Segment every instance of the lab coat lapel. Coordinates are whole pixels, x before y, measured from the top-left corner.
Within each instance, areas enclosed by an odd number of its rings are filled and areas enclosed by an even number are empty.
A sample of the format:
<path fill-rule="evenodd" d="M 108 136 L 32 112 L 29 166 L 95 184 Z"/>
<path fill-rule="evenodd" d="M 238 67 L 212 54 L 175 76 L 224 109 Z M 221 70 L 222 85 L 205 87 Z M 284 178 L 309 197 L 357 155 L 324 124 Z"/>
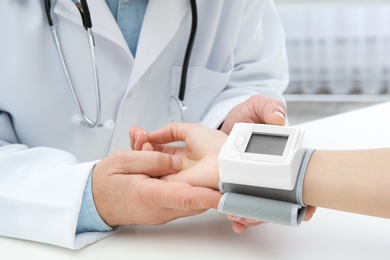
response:
<path fill-rule="evenodd" d="M 88 2 L 93 26 L 92 29 L 95 34 L 98 34 L 105 38 L 114 42 L 121 47 L 133 61 L 133 57 L 131 53 L 120 29 L 110 11 L 105 1 L 106 0 L 94 0 Z M 81 26 L 82 26 L 81 18 L 79 12 L 71 0 L 58 0 L 56 5 L 54 11 L 57 15 L 62 16 L 68 19 Z"/>
<path fill-rule="evenodd" d="M 140 78 L 148 69 L 158 57 L 174 36 L 178 29 L 184 16 L 189 10 L 189 5 L 188 1 L 182 0 L 149 0 L 149 4 L 148 4 L 139 38 L 137 50 L 137 56 L 130 81 L 130 86 L 137 82 Z"/>

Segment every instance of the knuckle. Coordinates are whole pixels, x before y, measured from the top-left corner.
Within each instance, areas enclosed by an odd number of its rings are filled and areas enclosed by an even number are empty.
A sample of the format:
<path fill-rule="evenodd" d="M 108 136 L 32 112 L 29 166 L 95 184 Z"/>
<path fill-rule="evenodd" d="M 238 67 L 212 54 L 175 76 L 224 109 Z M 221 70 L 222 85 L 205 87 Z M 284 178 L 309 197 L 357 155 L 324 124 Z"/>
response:
<path fill-rule="evenodd" d="M 264 100 L 264 96 L 260 94 L 258 94 L 251 96 L 248 100 L 248 101 L 251 107 L 252 106 L 256 106 L 258 104 L 263 102 Z"/>
<path fill-rule="evenodd" d="M 251 96 L 248 100 L 250 102 L 256 103 L 259 102 L 262 97 L 261 95 L 255 95 Z"/>
<path fill-rule="evenodd" d="M 183 197 L 180 201 L 180 205 L 182 209 L 188 211 L 197 209 L 196 208 L 196 204 L 194 200 L 190 197 Z"/>
<path fill-rule="evenodd" d="M 122 149 L 120 150 L 114 151 L 112 155 L 116 158 L 120 159 L 126 156 L 127 152 L 126 150 Z"/>
<path fill-rule="evenodd" d="M 113 163 L 118 166 L 121 167 L 123 167 L 129 159 L 128 158 L 128 151 L 126 150 L 118 150 L 112 153 Z"/>
<path fill-rule="evenodd" d="M 157 168 L 160 169 L 167 169 L 165 168 L 170 167 L 170 161 L 168 155 L 167 155 L 160 153 L 153 153 L 152 158 L 152 162 L 154 162 L 155 163 Z"/>

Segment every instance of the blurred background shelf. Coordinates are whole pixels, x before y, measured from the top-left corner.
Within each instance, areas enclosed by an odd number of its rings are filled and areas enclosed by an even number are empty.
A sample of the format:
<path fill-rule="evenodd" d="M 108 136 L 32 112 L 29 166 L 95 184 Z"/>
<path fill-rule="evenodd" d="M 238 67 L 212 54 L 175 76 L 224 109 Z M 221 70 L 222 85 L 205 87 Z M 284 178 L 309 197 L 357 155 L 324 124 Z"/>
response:
<path fill-rule="evenodd" d="M 378 103 L 390 101 L 390 0 L 274 0 L 286 33 L 286 42 L 290 73 L 290 84 L 285 94 L 289 110 L 290 123 L 293 124 L 343 112 Z"/>

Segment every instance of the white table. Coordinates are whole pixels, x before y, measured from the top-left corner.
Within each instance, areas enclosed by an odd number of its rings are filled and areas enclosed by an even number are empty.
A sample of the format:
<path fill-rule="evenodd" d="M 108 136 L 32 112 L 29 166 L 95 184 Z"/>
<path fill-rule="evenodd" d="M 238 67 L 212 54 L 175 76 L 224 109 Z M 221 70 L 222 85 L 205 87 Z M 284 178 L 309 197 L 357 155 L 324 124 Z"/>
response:
<path fill-rule="evenodd" d="M 390 220 L 363 216 L 323 209 L 318 209 L 313 219 L 296 228 L 268 224 L 253 228 L 241 235 L 237 235 L 231 230 L 229 221 L 221 214 L 215 211 L 211 211 L 195 217 L 177 220 L 163 226 L 149 227 L 144 226 L 124 228 L 113 235 L 81 250 L 73 251 L 53 246 L 26 241 L 0 237 L 0 259 L 139 259 L 295 259 L 390 259 Z M 310 146 L 320 149 L 352 149 L 382 147 L 390 147 L 390 102 L 318 120 L 300 125 L 308 130 Z"/>

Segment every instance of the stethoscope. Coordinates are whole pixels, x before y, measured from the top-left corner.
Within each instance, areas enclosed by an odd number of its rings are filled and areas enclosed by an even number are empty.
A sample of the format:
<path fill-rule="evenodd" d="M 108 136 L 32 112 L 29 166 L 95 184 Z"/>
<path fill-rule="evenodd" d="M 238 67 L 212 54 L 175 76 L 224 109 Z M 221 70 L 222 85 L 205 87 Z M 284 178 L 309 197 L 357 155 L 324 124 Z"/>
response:
<path fill-rule="evenodd" d="M 184 103 L 183 104 L 185 94 L 187 79 L 188 69 L 196 34 L 198 21 L 197 14 L 197 8 L 195 0 L 190 0 L 191 6 L 192 22 L 191 26 L 191 30 L 187 46 L 183 63 L 182 68 L 180 86 L 179 92 L 178 96 L 172 95 L 169 100 L 169 112 L 172 122 L 183 122 L 186 109 L 187 109 Z"/>
<path fill-rule="evenodd" d="M 51 0 L 45 0 L 45 6 L 48 22 L 52 30 L 52 33 L 54 40 L 62 65 L 67 81 L 75 102 L 80 114 L 73 116 L 72 120 L 73 122 L 89 128 L 102 127 L 109 129 L 113 129 L 115 125 L 114 120 L 108 120 L 103 123 L 101 121 L 101 103 L 100 90 L 96 62 L 96 56 L 94 36 L 92 29 L 92 21 L 88 5 L 86 0 L 81 0 L 76 4 L 81 16 L 83 25 L 87 32 L 90 50 L 91 62 L 93 71 L 96 109 L 96 116 L 95 121 L 89 118 L 84 111 L 80 103 L 65 60 L 60 42 L 57 31 L 57 27 L 54 23 L 51 14 Z M 183 102 L 185 94 L 188 70 L 191 54 L 195 39 L 197 28 L 197 11 L 196 0 L 190 0 L 191 6 L 192 21 L 191 30 L 186 50 L 182 68 L 180 87 L 178 96 L 173 95 L 170 97 L 168 106 L 171 119 L 174 122 L 183 122 L 186 109 L 186 107 Z"/>

